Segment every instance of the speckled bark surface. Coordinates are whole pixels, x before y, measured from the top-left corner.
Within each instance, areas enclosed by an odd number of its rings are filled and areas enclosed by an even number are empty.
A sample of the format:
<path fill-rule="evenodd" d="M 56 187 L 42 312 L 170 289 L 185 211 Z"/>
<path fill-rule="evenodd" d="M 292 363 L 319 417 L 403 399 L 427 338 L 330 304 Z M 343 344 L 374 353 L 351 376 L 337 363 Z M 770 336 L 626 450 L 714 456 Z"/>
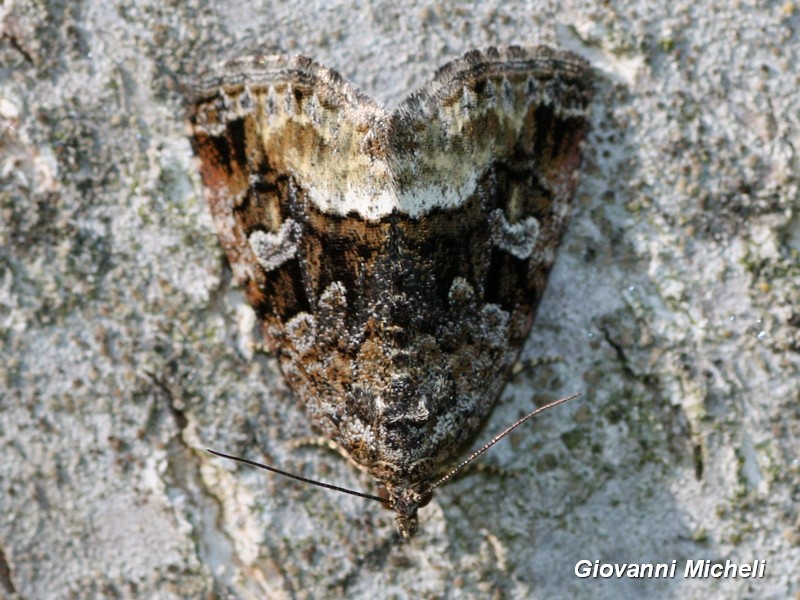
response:
<path fill-rule="evenodd" d="M 667 11 L 647 2 L 585 3 L 362 4 L 227 3 L 5 3 L 0 9 L 0 449 L 0 596 L 27 598 L 100 597 L 389 597 L 791 597 L 800 591 L 798 348 L 800 344 L 800 222 L 798 218 L 798 6 L 790 1 L 766 6 L 672 3 Z M 573 215 L 522 360 L 480 437 L 488 438 L 538 402 L 581 389 L 585 396 L 512 435 L 486 458 L 503 472 L 474 474 L 446 486 L 423 512 L 419 535 L 406 546 L 389 545 L 392 514 L 359 501 L 222 464 L 201 451 L 208 444 L 233 451 L 257 445 L 273 465 L 364 490 L 371 482 L 333 453 L 292 444 L 312 432 L 284 386 L 274 358 L 252 351 L 259 339 L 251 311 L 230 281 L 200 188 L 183 121 L 178 78 L 226 57 L 274 51 L 311 55 L 391 106 L 428 78 L 434 67 L 474 46 L 543 43 L 579 52 L 598 70 L 593 122 Z M 576 561 L 659 562 L 705 559 L 769 562 L 765 579 L 586 580 L 574 577 Z"/>

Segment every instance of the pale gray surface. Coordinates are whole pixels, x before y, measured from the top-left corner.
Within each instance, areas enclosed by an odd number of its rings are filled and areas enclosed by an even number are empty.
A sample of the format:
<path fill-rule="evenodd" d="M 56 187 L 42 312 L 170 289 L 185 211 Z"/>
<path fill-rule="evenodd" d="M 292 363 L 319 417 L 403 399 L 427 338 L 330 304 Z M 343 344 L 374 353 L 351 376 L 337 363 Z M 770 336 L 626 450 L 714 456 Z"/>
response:
<path fill-rule="evenodd" d="M 800 289 L 800 218 L 798 214 L 800 6 L 796 3 L 669 2 L 550 2 L 400 3 L 395 1 L 278 3 L 28 2 L 0 3 L 0 362 L 0 598 L 212 598 L 371 597 L 788 598 L 800 595 Z M 523 370 L 512 380 L 484 432 L 486 438 L 542 400 L 583 389 L 583 398 L 546 415 L 493 450 L 487 460 L 509 474 L 475 474 L 443 488 L 421 514 L 420 533 L 409 545 L 394 544 L 392 515 L 378 506 L 226 464 L 203 453 L 206 444 L 351 487 L 371 490 L 371 482 L 328 450 L 291 446 L 309 430 L 269 357 L 251 352 L 256 337 L 251 310 L 229 282 L 185 134 L 176 81 L 218 59 L 256 50 L 302 52 L 339 71 L 367 92 L 392 104 L 421 83 L 444 61 L 470 48 L 511 42 L 553 44 L 580 52 L 599 70 L 594 125 L 572 222 L 525 355 L 541 364 Z M 613 562 L 668 562 L 674 559 L 768 560 L 764 580 L 583 580 L 572 573 L 580 558 Z"/>

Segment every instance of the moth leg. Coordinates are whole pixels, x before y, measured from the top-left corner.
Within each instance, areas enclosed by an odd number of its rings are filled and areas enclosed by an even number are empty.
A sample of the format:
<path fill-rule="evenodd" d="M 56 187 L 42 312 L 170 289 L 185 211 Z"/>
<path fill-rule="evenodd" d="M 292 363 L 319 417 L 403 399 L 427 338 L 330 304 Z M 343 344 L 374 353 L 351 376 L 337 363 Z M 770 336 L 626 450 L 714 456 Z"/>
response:
<path fill-rule="evenodd" d="M 287 446 L 292 450 L 295 450 L 301 447 L 307 446 L 316 447 L 320 447 L 334 452 L 345 459 L 349 462 L 353 460 L 344 449 L 333 441 L 323 436 L 302 436 L 304 437 L 295 438 L 287 442 Z"/>
<path fill-rule="evenodd" d="M 266 343 L 260 342 L 251 342 L 250 347 L 253 353 L 262 354 L 268 356 L 274 356 L 274 352 Z"/>
<path fill-rule="evenodd" d="M 547 356 L 535 357 L 528 360 L 519 360 L 512 366 L 512 374 L 516 376 L 517 375 L 524 372 L 527 373 L 532 369 L 542 366 L 564 362 L 565 358 L 560 355 Z"/>

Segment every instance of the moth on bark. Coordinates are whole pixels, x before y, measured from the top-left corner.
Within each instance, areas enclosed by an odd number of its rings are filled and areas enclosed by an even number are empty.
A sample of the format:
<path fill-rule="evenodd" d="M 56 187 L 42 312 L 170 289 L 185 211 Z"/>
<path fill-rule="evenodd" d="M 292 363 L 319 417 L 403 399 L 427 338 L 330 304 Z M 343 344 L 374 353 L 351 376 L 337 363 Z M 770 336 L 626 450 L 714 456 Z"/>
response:
<path fill-rule="evenodd" d="M 577 180 L 592 93 L 590 65 L 572 53 L 541 47 L 527 49 L 512 47 L 472 51 L 440 68 L 429 82 L 390 112 L 349 84 L 337 73 L 303 57 L 261 56 L 233 60 L 195 85 L 187 100 L 192 142 L 219 238 L 238 283 L 242 286 L 287 380 L 312 423 L 384 486 L 383 502 L 397 512 L 397 530 L 406 538 L 417 530 L 417 509 L 427 500 L 439 474 L 483 422 L 498 397 L 530 331 L 567 219 Z"/>

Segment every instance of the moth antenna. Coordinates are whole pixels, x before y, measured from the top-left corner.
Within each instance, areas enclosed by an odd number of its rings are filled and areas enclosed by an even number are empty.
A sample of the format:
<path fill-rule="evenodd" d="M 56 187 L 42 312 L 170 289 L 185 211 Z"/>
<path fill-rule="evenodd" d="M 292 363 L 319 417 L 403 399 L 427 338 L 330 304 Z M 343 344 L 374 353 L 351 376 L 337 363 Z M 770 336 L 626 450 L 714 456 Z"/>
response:
<path fill-rule="evenodd" d="M 377 501 L 385 504 L 385 499 L 369 494 L 356 491 L 330 484 L 310 479 L 278 469 L 267 465 L 236 456 L 226 454 L 206 448 L 208 452 L 214 455 L 268 471 L 299 481 L 321 487 L 363 498 Z"/>
<path fill-rule="evenodd" d="M 460 463 L 430 487 L 429 490 L 432 491 L 449 480 L 456 474 L 492 447 L 513 430 L 540 413 L 573 399 L 581 395 L 581 392 L 565 397 L 538 408 L 519 419 L 491 440 Z"/>

